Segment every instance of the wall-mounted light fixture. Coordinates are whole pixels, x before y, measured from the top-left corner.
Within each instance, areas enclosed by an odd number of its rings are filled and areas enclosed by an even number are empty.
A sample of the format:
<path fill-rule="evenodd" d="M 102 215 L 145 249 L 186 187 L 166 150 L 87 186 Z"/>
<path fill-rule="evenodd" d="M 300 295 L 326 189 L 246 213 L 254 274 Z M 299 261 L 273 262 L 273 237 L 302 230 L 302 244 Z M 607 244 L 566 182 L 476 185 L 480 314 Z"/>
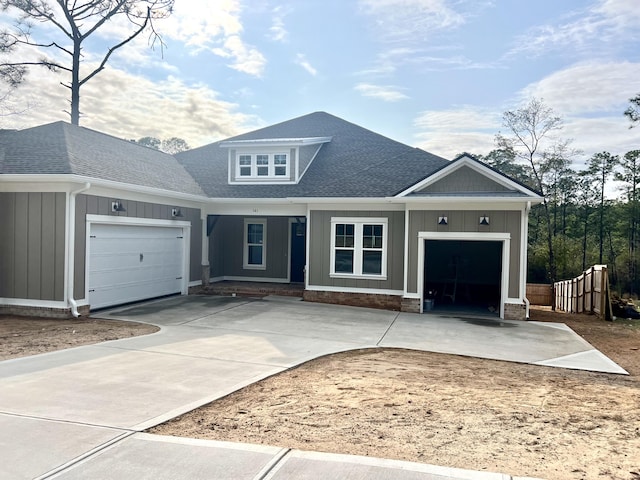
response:
<path fill-rule="evenodd" d="M 126 210 L 121 201 L 119 200 L 115 200 L 117 201 L 112 201 L 111 206 L 111 211 L 114 212 L 126 212 Z"/>
<path fill-rule="evenodd" d="M 487 216 L 480 216 L 479 219 L 479 225 L 487 226 L 490 224 L 489 217 Z"/>
<path fill-rule="evenodd" d="M 448 225 L 448 217 L 446 216 L 439 216 L 438 219 L 438 225 Z"/>
<path fill-rule="evenodd" d="M 172 208 L 171 211 L 171 216 L 174 218 L 178 217 L 182 217 L 184 216 L 181 211 L 180 208 Z"/>

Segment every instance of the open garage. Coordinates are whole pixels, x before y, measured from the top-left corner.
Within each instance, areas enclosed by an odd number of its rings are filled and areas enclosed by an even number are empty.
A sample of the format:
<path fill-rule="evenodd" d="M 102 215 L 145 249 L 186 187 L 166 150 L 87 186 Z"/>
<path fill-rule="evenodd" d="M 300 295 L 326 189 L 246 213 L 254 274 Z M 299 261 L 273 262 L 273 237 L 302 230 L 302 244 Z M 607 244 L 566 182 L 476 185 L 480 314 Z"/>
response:
<path fill-rule="evenodd" d="M 500 310 L 503 246 L 502 241 L 448 240 L 425 240 L 424 259 L 424 297 L 426 309 L 479 312 L 499 315 Z"/>

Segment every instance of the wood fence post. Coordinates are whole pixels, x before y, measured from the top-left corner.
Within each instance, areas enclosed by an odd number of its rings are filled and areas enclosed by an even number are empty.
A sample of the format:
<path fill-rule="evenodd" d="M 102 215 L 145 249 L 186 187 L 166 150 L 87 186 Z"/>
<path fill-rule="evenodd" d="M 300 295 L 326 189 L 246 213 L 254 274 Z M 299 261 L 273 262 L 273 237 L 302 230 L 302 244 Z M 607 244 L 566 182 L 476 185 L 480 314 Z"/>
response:
<path fill-rule="evenodd" d="M 590 312 L 592 315 L 595 311 L 595 265 L 590 268 L 591 272 L 591 285 L 590 290 L 591 288 L 590 297 Z"/>

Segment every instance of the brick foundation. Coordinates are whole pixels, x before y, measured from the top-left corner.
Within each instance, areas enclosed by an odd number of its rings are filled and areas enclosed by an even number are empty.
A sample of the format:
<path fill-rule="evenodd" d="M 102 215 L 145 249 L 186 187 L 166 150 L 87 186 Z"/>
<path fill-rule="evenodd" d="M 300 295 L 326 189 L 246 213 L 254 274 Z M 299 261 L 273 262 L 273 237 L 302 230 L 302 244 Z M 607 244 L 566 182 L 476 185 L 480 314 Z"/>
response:
<path fill-rule="evenodd" d="M 504 308 L 504 320 L 526 320 L 526 307 L 524 303 L 521 304 L 505 303 Z"/>
<path fill-rule="evenodd" d="M 401 309 L 402 312 L 413 313 L 420 313 L 420 298 L 402 298 Z"/>
<path fill-rule="evenodd" d="M 334 304 L 383 309 L 389 310 L 400 311 L 402 307 L 402 297 L 394 295 L 336 292 L 304 290 L 303 297 L 304 301 Z"/>
<path fill-rule="evenodd" d="M 58 308 L 29 306 L 6 305 L 0 305 L 0 315 L 8 315 L 30 317 L 54 318 L 61 319 L 73 318 L 70 308 Z M 83 317 L 89 316 L 90 308 L 88 305 L 78 307 L 79 314 Z"/>

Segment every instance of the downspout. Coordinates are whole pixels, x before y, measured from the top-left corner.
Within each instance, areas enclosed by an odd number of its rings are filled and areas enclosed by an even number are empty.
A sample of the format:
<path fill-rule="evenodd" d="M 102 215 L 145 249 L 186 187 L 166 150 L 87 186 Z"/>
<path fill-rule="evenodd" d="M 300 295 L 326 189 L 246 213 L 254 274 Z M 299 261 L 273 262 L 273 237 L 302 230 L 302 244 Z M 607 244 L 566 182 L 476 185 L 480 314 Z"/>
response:
<path fill-rule="evenodd" d="M 527 255 L 524 260 L 524 283 L 525 291 L 523 296 L 525 305 L 525 320 L 529 321 L 530 315 L 530 303 L 526 295 L 526 282 L 527 274 L 528 252 L 528 248 L 527 249 Z M 528 247 L 528 226 L 529 214 L 531 207 L 531 203 L 532 202 L 528 201 L 525 208 L 525 233 L 524 237 L 525 245 Z"/>
<path fill-rule="evenodd" d="M 74 298 L 75 255 L 75 212 L 76 198 L 77 194 L 87 190 L 91 187 L 90 183 L 86 181 L 85 185 L 77 189 L 69 192 L 68 233 L 69 236 L 67 256 L 68 272 L 67 284 L 68 288 L 67 295 L 67 301 L 71 308 L 71 312 L 74 318 L 78 318 L 80 315 L 78 311 L 77 303 Z"/>

